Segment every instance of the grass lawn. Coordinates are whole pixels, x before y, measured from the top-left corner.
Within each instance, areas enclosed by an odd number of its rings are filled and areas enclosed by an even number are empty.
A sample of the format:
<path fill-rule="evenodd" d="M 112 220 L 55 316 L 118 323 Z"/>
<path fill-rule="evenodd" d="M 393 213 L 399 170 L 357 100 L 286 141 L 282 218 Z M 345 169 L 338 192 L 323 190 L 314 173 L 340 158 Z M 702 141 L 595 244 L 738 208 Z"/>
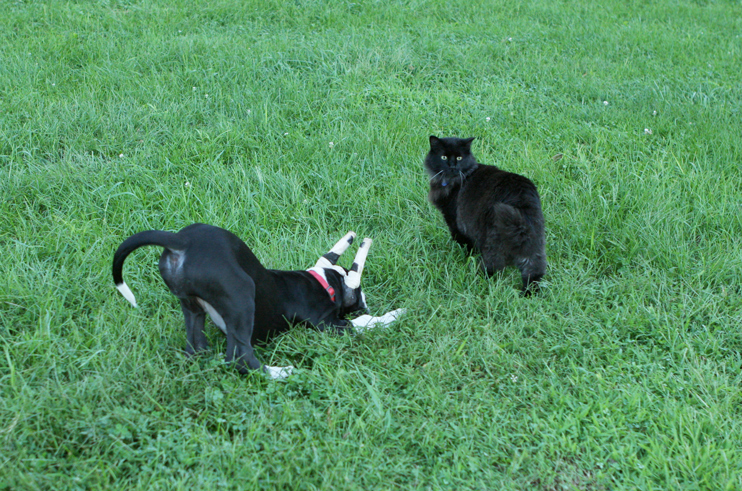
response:
<path fill-rule="evenodd" d="M 456 1 L 180 0 L 0 1 L 0 489 L 313 489 L 742 490 L 742 37 L 742 3 L 730 0 L 604 0 Z M 276 383 L 257 373 L 241 376 L 223 364 L 224 338 L 216 328 L 208 329 L 214 351 L 195 360 L 184 357 L 185 336 L 180 308 L 157 273 L 158 247 L 139 250 L 128 259 L 123 274 L 140 303 L 134 310 L 114 288 L 110 270 L 113 251 L 128 235 L 151 228 L 175 231 L 197 220 L 227 228 L 244 239 L 268 268 L 306 269 L 349 229 L 374 239 L 363 280 L 372 315 L 405 307 L 409 313 L 392 327 L 351 338 L 297 328 L 257 350 L 264 364 L 297 366 L 295 375 Z M 480 161 L 526 175 L 539 186 L 546 216 L 549 269 L 541 296 L 529 299 L 519 296 L 520 275 L 513 268 L 490 280 L 477 273 L 477 262 L 451 240 L 442 218 L 427 201 L 427 179 L 422 166 L 429 135 L 476 137 L 473 148 Z"/>

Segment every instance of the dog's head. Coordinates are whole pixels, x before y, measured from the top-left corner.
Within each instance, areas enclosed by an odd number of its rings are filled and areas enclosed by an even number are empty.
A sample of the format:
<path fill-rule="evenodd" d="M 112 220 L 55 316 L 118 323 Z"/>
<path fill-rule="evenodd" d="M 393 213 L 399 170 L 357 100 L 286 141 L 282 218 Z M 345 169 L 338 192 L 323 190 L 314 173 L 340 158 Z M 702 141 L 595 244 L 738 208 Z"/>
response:
<path fill-rule="evenodd" d="M 361 288 L 361 276 L 372 240 L 365 237 L 360 246 L 350 269 L 337 265 L 337 261 L 353 242 L 356 236 L 355 232 L 349 232 L 336 243 L 331 250 L 319 258 L 312 270 L 316 271 L 326 278 L 329 284 L 335 286 L 336 300 L 340 307 L 340 316 L 368 308 Z"/>

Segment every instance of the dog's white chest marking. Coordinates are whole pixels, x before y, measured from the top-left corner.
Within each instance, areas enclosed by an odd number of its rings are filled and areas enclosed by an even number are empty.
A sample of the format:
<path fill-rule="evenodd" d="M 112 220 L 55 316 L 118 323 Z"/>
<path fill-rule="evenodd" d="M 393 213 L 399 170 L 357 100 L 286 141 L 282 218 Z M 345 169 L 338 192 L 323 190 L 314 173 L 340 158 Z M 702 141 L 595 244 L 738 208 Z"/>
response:
<path fill-rule="evenodd" d="M 196 297 L 197 301 L 201 306 L 208 314 L 214 323 L 226 334 L 226 325 L 223 319 L 220 314 L 216 311 L 212 305 L 200 298 Z"/>

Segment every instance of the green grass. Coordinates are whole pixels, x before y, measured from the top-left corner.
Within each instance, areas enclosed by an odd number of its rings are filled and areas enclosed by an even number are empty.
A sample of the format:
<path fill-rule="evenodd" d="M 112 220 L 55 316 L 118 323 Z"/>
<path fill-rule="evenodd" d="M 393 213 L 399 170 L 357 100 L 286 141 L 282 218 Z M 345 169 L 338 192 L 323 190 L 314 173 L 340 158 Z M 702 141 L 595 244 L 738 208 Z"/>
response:
<path fill-rule="evenodd" d="M 729 0 L 605 1 L 311 1 L 0 1 L 0 396 L 0 489 L 335 489 L 742 490 L 742 199 L 740 118 L 742 114 L 742 4 Z M 287 381 L 272 382 L 257 374 L 241 376 L 223 365 L 224 338 L 210 328 L 214 353 L 193 360 L 183 357 L 185 336 L 179 307 L 158 276 L 156 248 L 139 251 L 128 259 L 124 273 L 141 306 L 134 310 L 114 289 L 109 269 L 114 248 L 130 234 L 149 228 L 177 230 L 197 220 L 221 226 L 241 235 L 267 267 L 304 270 L 349 229 L 375 239 L 363 279 L 372 315 L 405 306 L 409 313 L 395 326 L 349 339 L 296 328 L 258 350 L 262 362 L 298 366 Z M 539 185 L 547 221 L 548 280 L 541 297 L 521 299 L 515 270 L 488 280 L 449 238 L 442 217 L 426 202 L 427 180 L 422 167 L 428 135 L 474 137 L 478 159 L 528 176 Z"/>

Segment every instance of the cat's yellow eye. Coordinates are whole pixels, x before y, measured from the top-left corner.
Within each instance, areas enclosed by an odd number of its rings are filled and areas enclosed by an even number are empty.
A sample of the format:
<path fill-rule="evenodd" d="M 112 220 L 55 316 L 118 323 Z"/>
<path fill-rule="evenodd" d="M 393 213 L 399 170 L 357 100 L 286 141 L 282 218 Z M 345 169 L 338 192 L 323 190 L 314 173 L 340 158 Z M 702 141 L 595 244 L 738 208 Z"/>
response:
<path fill-rule="evenodd" d="M 460 157 L 459 155 L 456 159 L 457 161 L 461 161 L 462 159 L 461 155 Z"/>
<path fill-rule="evenodd" d="M 442 161 L 443 160 L 447 160 L 447 156 L 441 156 Z"/>

